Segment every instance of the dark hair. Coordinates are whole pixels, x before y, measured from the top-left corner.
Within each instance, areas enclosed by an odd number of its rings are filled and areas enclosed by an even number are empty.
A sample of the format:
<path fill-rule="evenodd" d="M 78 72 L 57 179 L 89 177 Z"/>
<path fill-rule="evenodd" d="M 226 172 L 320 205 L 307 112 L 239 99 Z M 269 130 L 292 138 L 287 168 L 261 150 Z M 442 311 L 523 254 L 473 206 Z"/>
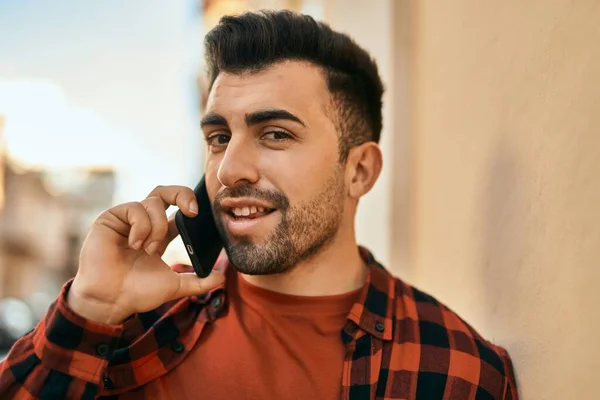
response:
<path fill-rule="evenodd" d="M 338 114 L 336 124 L 339 131 L 340 159 L 345 160 L 351 147 L 369 141 L 379 142 L 382 126 L 382 103 L 383 85 L 379 76 L 376 63 L 365 50 L 360 47 L 347 35 L 333 31 L 327 24 L 315 21 L 312 17 L 288 11 L 249 12 L 236 16 L 226 16 L 205 36 L 205 52 L 208 69 L 209 90 L 220 72 L 236 73 L 255 72 L 262 70 L 278 62 L 290 60 L 307 61 L 324 69 L 326 82 Z"/>

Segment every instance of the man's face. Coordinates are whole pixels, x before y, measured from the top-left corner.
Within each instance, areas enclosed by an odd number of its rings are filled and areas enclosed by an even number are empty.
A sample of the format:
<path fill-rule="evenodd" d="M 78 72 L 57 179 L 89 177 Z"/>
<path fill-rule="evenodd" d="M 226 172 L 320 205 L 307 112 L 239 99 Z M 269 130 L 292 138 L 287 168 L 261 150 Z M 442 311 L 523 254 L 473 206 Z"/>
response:
<path fill-rule="evenodd" d="M 218 228 L 225 239 L 225 248 L 232 265 L 243 274 L 270 274 L 286 272 L 302 261 L 306 260 L 331 243 L 341 224 L 345 202 L 344 167 L 339 163 L 338 137 L 332 117 L 329 94 L 321 70 L 305 62 L 283 62 L 257 73 L 243 75 L 223 73 L 219 74 L 208 97 L 206 113 L 202 123 L 204 134 L 208 142 L 206 181 Z"/>

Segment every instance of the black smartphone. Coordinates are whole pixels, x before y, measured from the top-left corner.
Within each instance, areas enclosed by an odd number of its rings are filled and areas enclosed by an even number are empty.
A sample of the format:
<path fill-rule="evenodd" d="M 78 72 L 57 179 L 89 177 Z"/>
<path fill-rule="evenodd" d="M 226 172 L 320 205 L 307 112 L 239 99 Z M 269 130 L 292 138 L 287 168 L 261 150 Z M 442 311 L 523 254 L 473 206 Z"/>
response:
<path fill-rule="evenodd" d="M 204 176 L 194 190 L 198 204 L 198 215 L 192 218 L 186 216 L 178 209 L 175 218 L 176 225 L 195 272 L 199 277 L 204 278 L 208 276 L 212 270 L 223 247 L 222 239 L 217 229 L 213 216 L 211 203 L 208 196 Z"/>

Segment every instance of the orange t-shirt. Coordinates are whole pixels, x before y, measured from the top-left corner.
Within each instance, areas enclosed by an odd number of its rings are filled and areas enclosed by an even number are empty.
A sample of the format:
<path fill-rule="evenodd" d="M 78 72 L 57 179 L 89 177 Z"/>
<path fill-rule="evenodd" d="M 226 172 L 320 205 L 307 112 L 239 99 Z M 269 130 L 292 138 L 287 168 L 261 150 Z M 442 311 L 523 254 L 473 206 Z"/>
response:
<path fill-rule="evenodd" d="M 224 315 L 206 326 L 199 340 L 186 359 L 163 379 L 172 398 L 233 399 L 339 399 L 345 350 L 341 335 L 348 313 L 359 295 L 360 289 L 343 295 L 316 297 L 287 295 L 274 292 L 251 285 L 232 270 L 227 282 L 228 306 Z"/>

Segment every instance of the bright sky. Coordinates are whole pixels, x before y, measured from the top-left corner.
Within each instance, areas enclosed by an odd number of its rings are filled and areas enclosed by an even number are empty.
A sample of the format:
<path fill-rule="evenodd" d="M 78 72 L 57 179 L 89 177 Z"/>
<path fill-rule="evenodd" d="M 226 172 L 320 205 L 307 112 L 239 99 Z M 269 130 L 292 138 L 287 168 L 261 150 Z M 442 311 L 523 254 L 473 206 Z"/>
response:
<path fill-rule="evenodd" d="M 0 5 L 0 113 L 6 118 L 5 141 L 12 156 L 25 163 L 36 166 L 56 167 L 90 165 L 114 166 L 118 174 L 118 188 L 115 201 L 138 199 L 158 184 L 182 183 L 192 185 L 202 171 L 202 145 L 200 141 L 195 83 L 201 48 L 201 20 L 197 0 L 104 0 L 100 2 L 72 0 L 51 1 L 17 0 L 1 0 Z"/>
<path fill-rule="evenodd" d="M 27 165 L 39 167 L 66 167 L 94 165 L 99 166 L 114 166 L 127 157 L 127 149 L 134 148 L 134 143 L 131 139 L 131 134 L 114 126 L 110 126 L 100 114 L 92 109 L 79 107 L 68 102 L 64 90 L 50 82 L 23 81 L 0 82 L 0 111 L 6 118 L 4 134 L 9 153 L 19 161 Z"/>

